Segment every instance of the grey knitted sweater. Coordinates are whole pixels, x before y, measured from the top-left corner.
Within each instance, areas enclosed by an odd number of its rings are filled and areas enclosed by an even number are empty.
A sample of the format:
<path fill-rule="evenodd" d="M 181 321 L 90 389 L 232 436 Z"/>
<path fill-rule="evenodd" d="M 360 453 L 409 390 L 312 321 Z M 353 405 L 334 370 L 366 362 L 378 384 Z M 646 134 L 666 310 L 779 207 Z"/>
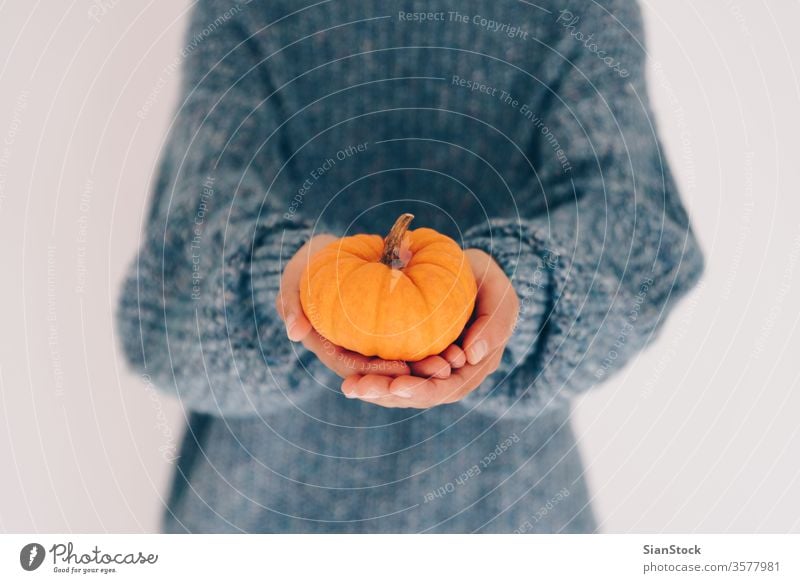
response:
<path fill-rule="evenodd" d="M 117 318 L 122 347 L 131 365 L 181 401 L 189 421 L 163 526 L 169 532 L 586 532 L 596 529 L 577 447 L 569 426 L 569 397 L 605 381 L 650 342 L 678 298 L 698 280 L 704 264 L 660 146 L 645 86 L 641 15 L 634 1 L 583 2 L 517 1 L 265 1 L 201 0 L 194 11 L 183 56 L 183 93 L 173 121 L 138 253 L 123 288 Z M 342 396 L 339 380 L 307 350 L 289 341 L 273 307 L 283 265 L 313 233 L 385 233 L 402 211 L 416 214 L 415 225 L 436 228 L 463 244 L 488 251 L 513 281 L 521 302 L 520 318 L 498 371 L 460 403 L 424 410 L 387 409 Z"/>

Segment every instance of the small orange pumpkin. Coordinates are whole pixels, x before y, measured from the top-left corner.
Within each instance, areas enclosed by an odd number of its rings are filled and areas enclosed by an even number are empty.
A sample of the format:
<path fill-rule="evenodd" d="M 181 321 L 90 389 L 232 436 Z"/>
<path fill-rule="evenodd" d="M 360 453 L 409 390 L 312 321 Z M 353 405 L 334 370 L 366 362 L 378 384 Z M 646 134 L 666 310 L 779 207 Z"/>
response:
<path fill-rule="evenodd" d="M 389 360 L 416 361 L 441 352 L 459 337 L 473 310 L 477 292 L 476 281 L 464 252 L 454 240 L 432 229 L 424 228 L 407 231 L 413 215 L 404 213 L 397 220 L 385 240 L 377 235 L 355 235 L 342 238 L 329 244 L 312 257 L 301 279 L 300 290 L 303 310 L 316 330 L 332 343 L 367 356 L 377 356 Z"/>

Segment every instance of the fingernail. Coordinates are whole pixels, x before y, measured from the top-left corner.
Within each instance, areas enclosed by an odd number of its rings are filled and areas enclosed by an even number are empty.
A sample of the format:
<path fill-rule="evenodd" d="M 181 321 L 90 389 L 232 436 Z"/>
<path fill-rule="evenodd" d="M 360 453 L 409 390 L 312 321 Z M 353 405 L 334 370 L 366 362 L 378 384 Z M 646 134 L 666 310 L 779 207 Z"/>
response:
<path fill-rule="evenodd" d="M 290 340 L 294 341 L 293 332 L 294 325 L 296 321 L 296 315 L 289 313 L 286 318 L 285 323 L 287 335 Z"/>
<path fill-rule="evenodd" d="M 488 349 L 488 346 L 485 340 L 480 340 L 474 344 L 467 350 L 467 354 L 470 364 L 476 364 L 480 362 L 486 354 Z"/>
<path fill-rule="evenodd" d="M 401 389 L 392 392 L 392 395 L 402 398 L 411 398 L 413 395 L 412 391 L 405 389 Z"/>
<path fill-rule="evenodd" d="M 347 399 L 352 399 L 358 398 L 358 395 L 353 392 L 349 393 L 343 393 Z"/>
<path fill-rule="evenodd" d="M 377 398 L 381 396 L 381 395 L 380 391 L 368 390 L 365 394 L 360 397 L 368 399 Z"/>

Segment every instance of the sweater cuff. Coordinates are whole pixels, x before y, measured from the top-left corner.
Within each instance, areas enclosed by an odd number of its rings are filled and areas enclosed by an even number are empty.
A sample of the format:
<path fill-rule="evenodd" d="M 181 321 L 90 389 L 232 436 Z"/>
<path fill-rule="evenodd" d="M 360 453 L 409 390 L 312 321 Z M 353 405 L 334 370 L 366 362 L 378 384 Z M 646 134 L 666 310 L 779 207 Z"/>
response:
<path fill-rule="evenodd" d="M 255 322 L 259 343 L 266 365 L 272 367 L 282 367 L 296 361 L 298 348 L 289 341 L 282 321 L 276 312 L 275 305 L 278 296 L 283 270 L 286 264 L 309 239 L 312 235 L 312 229 L 310 225 L 289 220 L 282 217 L 275 217 L 257 225 L 249 251 L 250 265 L 240 273 L 250 274 L 242 283 L 246 286 L 241 291 L 245 304 L 252 307 L 250 313 Z"/>
<path fill-rule="evenodd" d="M 513 366 L 518 366 L 528 357 L 535 348 L 535 343 L 547 311 L 549 294 L 547 292 L 551 279 L 550 275 L 553 259 L 549 253 L 542 254 L 533 246 L 533 242 L 525 237 L 524 231 L 505 221 L 491 221 L 465 232 L 465 248 L 478 248 L 490 255 L 498 264 L 510 280 L 517 294 L 520 306 L 518 319 L 511 337 L 508 343 L 504 363 L 508 361 Z"/>
<path fill-rule="evenodd" d="M 470 408 L 482 404 L 479 409 L 484 409 L 488 406 L 493 412 L 501 412 L 512 406 L 519 397 L 517 383 L 509 383 L 509 376 L 536 352 L 538 336 L 550 310 L 550 291 L 552 279 L 552 271 L 559 258 L 555 253 L 541 247 L 529 236 L 525 227 L 519 223 L 503 220 L 491 220 L 467 231 L 464 238 L 465 248 L 477 248 L 489 254 L 498 264 L 511 281 L 519 300 L 519 315 L 498 370 L 484 381 L 480 387 L 466 396 L 461 402 Z"/>

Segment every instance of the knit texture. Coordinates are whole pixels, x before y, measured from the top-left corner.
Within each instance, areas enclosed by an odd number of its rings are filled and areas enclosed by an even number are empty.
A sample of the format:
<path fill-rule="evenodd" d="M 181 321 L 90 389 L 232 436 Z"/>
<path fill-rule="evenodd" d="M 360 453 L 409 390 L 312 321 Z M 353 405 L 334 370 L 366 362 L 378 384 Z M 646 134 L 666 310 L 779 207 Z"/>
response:
<path fill-rule="evenodd" d="M 163 526 L 169 532 L 586 532 L 596 529 L 575 440 L 569 427 L 569 398 L 608 379 L 653 339 L 674 304 L 700 277 L 704 263 L 659 143 L 645 85 L 645 56 L 639 7 L 631 0 L 599 2 L 421 1 L 242 2 L 201 0 L 194 10 L 183 54 L 183 91 L 163 154 L 140 249 L 122 291 L 117 317 L 122 346 L 131 366 L 180 399 L 189 421 Z M 309 352 L 288 340 L 274 307 L 283 265 L 313 233 L 385 233 L 402 211 L 416 214 L 415 225 L 436 228 L 468 247 L 488 251 L 511 278 L 521 302 L 521 315 L 498 371 L 461 402 L 424 411 L 386 409 L 343 397 L 339 379 Z"/>

